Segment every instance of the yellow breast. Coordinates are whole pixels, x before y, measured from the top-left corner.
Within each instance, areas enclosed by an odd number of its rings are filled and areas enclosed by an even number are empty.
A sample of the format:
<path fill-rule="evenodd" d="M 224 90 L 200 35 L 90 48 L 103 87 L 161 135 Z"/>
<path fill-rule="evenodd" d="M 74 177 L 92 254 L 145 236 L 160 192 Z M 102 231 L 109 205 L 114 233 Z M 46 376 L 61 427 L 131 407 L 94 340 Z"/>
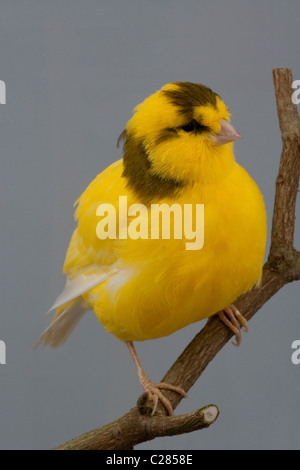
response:
<path fill-rule="evenodd" d="M 73 236 L 65 263 L 65 273 L 77 272 L 79 266 L 98 263 L 116 268 L 116 272 L 105 282 L 86 293 L 84 297 L 106 329 L 122 340 L 142 340 L 165 336 L 189 324 L 210 316 L 232 303 L 239 295 L 248 290 L 260 279 L 266 240 L 266 218 L 262 195 L 254 182 L 242 167 L 234 163 L 227 177 L 212 184 L 196 184 L 180 192 L 180 196 L 175 199 L 167 198 L 158 202 L 170 205 L 177 203 L 184 209 L 185 204 L 204 204 L 204 244 L 200 250 L 186 250 L 186 239 L 150 239 L 113 239 L 101 240 L 97 237 L 96 229 L 99 219 L 95 213 L 101 201 L 111 204 L 118 209 L 120 195 L 126 196 L 128 207 L 137 202 L 134 194 L 127 188 L 122 177 L 122 160 L 111 166 L 94 180 L 81 197 L 77 211 L 78 227 Z M 128 216 L 128 224 L 133 220 Z"/>

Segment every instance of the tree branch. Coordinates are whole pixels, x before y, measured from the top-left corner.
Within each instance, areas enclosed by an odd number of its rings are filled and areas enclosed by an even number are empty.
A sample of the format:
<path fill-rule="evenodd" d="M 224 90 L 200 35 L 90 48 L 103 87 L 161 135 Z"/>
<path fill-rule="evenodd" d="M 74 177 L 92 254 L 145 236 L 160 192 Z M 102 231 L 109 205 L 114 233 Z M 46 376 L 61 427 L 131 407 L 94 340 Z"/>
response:
<path fill-rule="evenodd" d="M 296 107 L 292 102 L 292 74 L 290 69 L 273 69 L 273 76 L 279 123 L 282 135 L 282 152 L 276 184 L 276 190 L 272 225 L 271 246 L 268 260 L 264 266 L 261 286 L 240 297 L 235 304 L 248 320 L 279 290 L 287 283 L 300 279 L 300 253 L 293 247 L 296 199 L 300 175 L 300 123 Z M 209 405 L 197 411 L 183 415 L 167 417 L 165 408 L 159 403 L 156 416 L 150 417 L 151 404 L 144 393 L 140 398 L 136 407 L 119 419 L 100 428 L 82 435 L 60 446 L 55 450 L 78 449 L 107 449 L 130 449 L 135 445 L 160 436 L 169 436 L 189 432 L 209 426 L 217 419 L 220 410 L 214 405 Z M 229 340 L 233 333 L 215 316 L 208 320 L 205 326 L 195 337 L 176 361 L 162 380 L 181 387 L 187 392 L 200 376 L 210 362 Z M 175 409 L 182 398 L 176 393 L 166 390 L 165 394 Z"/>
<path fill-rule="evenodd" d="M 98 429 L 89 432 L 78 437 L 55 449 L 56 450 L 97 450 L 101 449 L 110 450 L 116 449 L 121 450 L 126 450 L 131 449 L 134 445 L 163 436 L 171 436 L 206 428 L 216 420 L 219 414 L 218 408 L 214 405 L 209 405 L 201 409 L 182 415 L 167 417 L 154 416 L 152 417 L 141 415 L 136 407 L 131 410 L 121 418 Z"/>
<path fill-rule="evenodd" d="M 287 256 L 287 251 L 293 248 L 296 200 L 300 174 L 300 159 L 299 155 L 300 135 L 300 122 L 297 110 L 297 106 L 293 103 L 291 98 L 292 82 L 293 82 L 291 69 L 273 69 L 273 77 L 278 115 L 282 138 L 282 151 L 278 175 L 276 181 L 276 190 L 272 226 L 271 244 L 269 262 L 275 263 L 276 259 Z M 282 249 L 285 252 L 281 256 Z"/>

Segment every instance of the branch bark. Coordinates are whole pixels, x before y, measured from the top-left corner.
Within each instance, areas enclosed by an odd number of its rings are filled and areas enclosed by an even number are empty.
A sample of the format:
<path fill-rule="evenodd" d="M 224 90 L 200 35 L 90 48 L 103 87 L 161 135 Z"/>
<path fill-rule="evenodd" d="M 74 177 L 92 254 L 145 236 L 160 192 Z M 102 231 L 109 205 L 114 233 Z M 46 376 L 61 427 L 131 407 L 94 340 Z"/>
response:
<path fill-rule="evenodd" d="M 299 183 L 300 167 L 299 149 L 300 143 L 300 122 L 296 105 L 292 103 L 291 97 L 292 83 L 292 73 L 290 69 L 273 69 L 273 76 L 278 116 L 282 137 L 282 151 L 278 175 L 276 181 L 276 190 L 272 225 L 271 244 L 269 262 L 275 263 L 275 259 L 285 258 L 289 250 L 293 251 L 295 215 L 297 192 Z"/>
<path fill-rule="evenodd" d="M 300 175 L 300 122 L 296 106 L 292 102 L 292 73 L 290 69 L 273 69 L 273 76 L 278 116 L 282 137 L 282 151 L 277 179 L 272 225 L 271 244 L 268 260 L 264 266 L 261 286 L 240 297 L 235 304 L 248 321 L 279 290 L 287 283 L 300 279 L 300 252 L 294 248 L 294 228 L 296 201 Z M 151 417 L 151 404 L 144 393 L 139 399 L 137 405 L 122 417 L 111 423 L 82 435 L 56 448 L 56 450 L 116 450 L 129 449 L 138 444 L 162 436 L 178 435 L 207 427 L 217 419 L 219 411 L 216 405 L 209 405 L 197 411 L 183 415 L 167 417 L 165 408 L 159 403 L 157 410 L 157 416 Z M 208 320 L 205 326 L 194 338 L 166 374 L 162 380 L 181 387 L 187 392 L 200 376 L 210 362 L 233 335 L 215 315 Z M 174 410 L 182 398 L 176 393 L 167 390 L 163 392 L 170 401 Z"/>
<path fill-rule="evenodd" d="M 122 417 L 113 422 L 106 425 L 101 428 L 91 431 L 72 440 L 63 445 L 56 448 L 55 450 L 126 450 L 131 449 L 134 445 L 163 436 L 171 436 L 191 432 L 208 427 L 211 424 L 216 420 L 219 414 L 218 408 L 214 405 L 209 405 L 201 409 L 182 415 L 167 417 L 155 416 L 151 417 L 143 415 L 139 412 L 138 407 L 135 407 Z"/>

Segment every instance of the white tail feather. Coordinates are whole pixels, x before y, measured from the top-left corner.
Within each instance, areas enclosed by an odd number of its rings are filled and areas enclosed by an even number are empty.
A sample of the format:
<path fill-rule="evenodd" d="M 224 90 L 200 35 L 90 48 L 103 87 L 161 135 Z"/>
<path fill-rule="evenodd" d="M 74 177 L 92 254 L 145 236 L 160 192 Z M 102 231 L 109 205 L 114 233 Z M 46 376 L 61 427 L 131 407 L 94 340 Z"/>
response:
<path fill-rule="evenodd" d="M 57 347 L 64 343 L 82 317 L 89 309 L 88 305 L 83 299 L 79 298 L 66 307 L 66 308 L 46 329 L 42 334 L 34 346 L 34 350 L 42 341 L 45 345 L 49 345 L 53 347 Z"/>
<path fill-rule="evenodd" d="M 64 289 L 61 293 L 57 298 L 52 306 L 48 312 L 49 312 L 80 296 L 84 293 L 87 292 L 98 285 L 105 281 L 113 271 L 100 272 L 101 273 L 88 275 L 82 274 L 71 280 L 67 279 Z"/>
<path fill-rule="evenodd" d="M 60 312 L 59 311 L 46 330 L 42 334 L 34 346 L 34 350 L 41 343 L 47 344 L 53 347 L 57 347 L 64 343 L 82 317 L 90 308 L 87 302 L 83 299 L 82 294 L 90 290 L 103 282 L 118 271 L 114 268 L 102 268 L 100 272 L 89 274 L 81 274 L 72 280 L 67 279 L 64 289 L 58 297 L 48 312 L 59 307 L 63 307 Z"/>

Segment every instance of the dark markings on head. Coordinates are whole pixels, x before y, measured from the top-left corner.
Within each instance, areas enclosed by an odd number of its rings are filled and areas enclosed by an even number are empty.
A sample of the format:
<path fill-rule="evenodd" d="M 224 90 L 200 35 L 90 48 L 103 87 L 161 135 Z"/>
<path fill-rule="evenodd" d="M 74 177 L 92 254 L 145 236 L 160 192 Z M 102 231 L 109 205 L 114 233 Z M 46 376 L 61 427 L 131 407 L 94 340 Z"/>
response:
<path fill-rule="evenodd" d="M 193 115 L 193 111 L 194 107 L 199 106 L 204 106 L 210 104 L 216 108 L 217 100 L 215 99 L 219 96 L 209 88 L 201 84 L 197 84 L 188 82 L 177 82 L 173 84 L 178 86 L 173 90 L 162 90 L 162 92 L 174 105 L 178 107 L 181 114 L 186 114 L 188 119 L 192 121 Z"/>
<path fill-rule="evenodd" d="M 173 90 L 162 90 L 162 93 L 170 100 L 172 104 L 178 107 L 178 112 L 185 115 L 186 120 L 186 124 L 175 128 L 166 128 L 161 130 L 156 139 L 156 143 L 159 144 L 171 138 L 180 137 L 178 130 L 183 130 L 188 133 L 198 134 L 209 131 L 208 127 L 204 126 L 201 122 L 197 122 L 194 118 L 194 108 L 198 106 L 203 106 L 210 104 L 216 108 L 217 101 L 216 99 L 218 95 L 209 88 L 203 85 L 186 82 L 176 82 L 177 88 Z"/>
<path fill-rule="evenodd" d="M 208 127 L 198 122 L 194 119 L 192 120 L 186 124 L 178 127 L 172 128 L 165 128 L 160 131 L 157 136 L 155 141 L 157 145 L 161 144 L 161 143 L 173 138 L 180 137 L 179 129 L 180 130 L 182 130 L 187 133 L 195 135 L 204 133 L 205 132 L 209 132 L 210 130 Z"/>
<path fill-rule="evenodd" d="M 123 160 L 124 168 L 122 176 L 126 178 L 128 187 L 134 190 L 145 204 L 149 203 L 155 198 L 162 198 L 168 196 L 176 196 L 180 191 L 180 189 L 187 183 L 174 179 L 163 178 L 151 173 L 151 162 L 148 158 L 145 148 L 141 139 L 137 139 L 124 130 L 118 140 L 118 146 L 123 140 L 124 144 L 124 155 Z M 177 88 L 173 90 L 163 90 L 161 91 L 170 101 L 174 105 L 178 108 L 178 112 L 184 115 L 186 123 L 180 127 L 162 129 L 156 137 L 156 144 L 159 144 L 169 139 L 180 137 L 179 129 L 188 133 L 192 133 L 197 134 L 209 131 L 209 129 L 194 119 L 194 107 L 203 106 L 210 104 L 216 108 L 218 95 L 209 88 L 203 85 L 186 82 L 176 82 Z"/>
<path fill-rule="evenodd" d="M 175 138 L 179 136 L 177 132 L 176 128 L 163 128 L 158 134 L 155 140 L 155 141 L 157 145 L 171 138 Z"/>
<path fill-rule="evenodd" d="M 134 190 L 141 199 L 141 203 L 148 204 L 154 199 L 158 198 L 160 199 L 167 196 L 176 196 L 180 189 L 184 184 L 183 182 L 172 179 L 162 178 L 157 175 L 151 173 L 151 163 L 148 158 L 147 153 L 141 141 L 139 141 L 125 131 L 123 131 L 118 140 L 119 145 L 121 141 L 124 141 L 124 152 L 123 161 L 124 169 L 122 175 L 127 181 L 127 185 L 130 189 Z"/>

